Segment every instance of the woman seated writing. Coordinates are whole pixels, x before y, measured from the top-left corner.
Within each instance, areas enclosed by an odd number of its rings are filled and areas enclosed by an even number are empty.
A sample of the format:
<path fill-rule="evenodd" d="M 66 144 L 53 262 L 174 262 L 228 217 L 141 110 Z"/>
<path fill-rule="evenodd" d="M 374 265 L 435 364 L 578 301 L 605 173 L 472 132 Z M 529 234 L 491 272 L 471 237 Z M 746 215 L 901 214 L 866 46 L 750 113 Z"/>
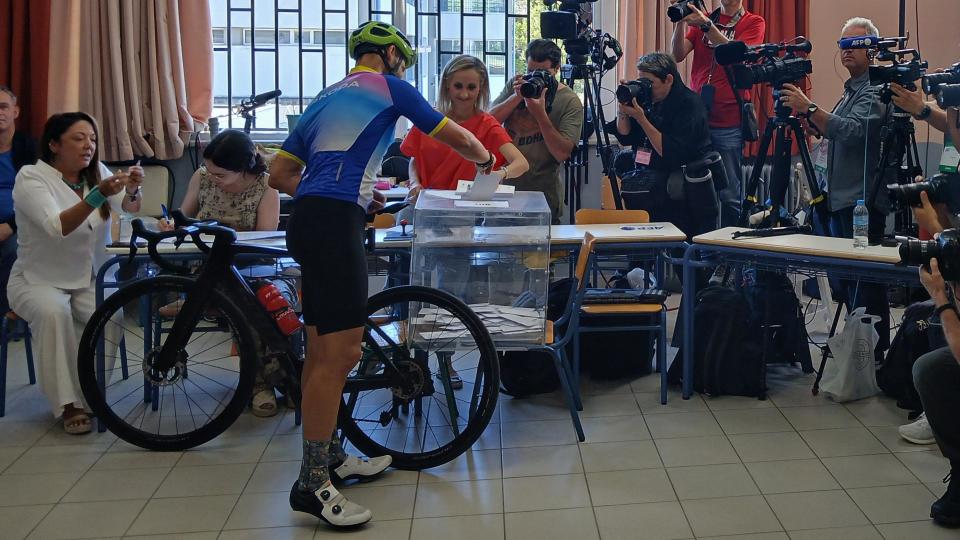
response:
<path fill-rule="evenodd" d="M 186 216 L 204 220 L 212 220 L 240 232 L 255 231 L 276 231 L 279 224 L 280 199 L 278 190 L 268 187 L 267 166 L 256 150 L 255 144 L 247 134 L 238 130 L 224 130 L 211 140 L 204 150 L 204 165 L 193 174 L 180 209 Z M 264 417 L 276 415 L 277 410 L 276 397 L 273 388 L 269 388 L 258 375 L 253 397 L 252 410 L 254 415 Z M 183 300 L 179 300 L 160 309 L 160 315 L 175 316 Z M 173 224 L 165 220 L 160 223 L 161 230 L 173 230 Z"/>
<path fill-rule="evenodd" d="M 18 257 L 12 269 L 7 290 L 11 308 L 31 325 L 36 345 L 40 387 L 56 416 L 62 415 L 64 430 L 72 435 L 91 432 L 90 416 L 83 407 L 76 366 L 80 335 L 95 309 L 95 272 L 107 259 L 105 248 L 110 240 L 111 212 L 139 212 L 143 171 L 138 165 L 114 174 L 98 160 L 98 128 L 93 118 L 81 111 L 54 115 L 46 122 L 40 144 L 41 158 L 36 164 L 24 166 L 17 175 L 13 194 L 18 226 Z"/>

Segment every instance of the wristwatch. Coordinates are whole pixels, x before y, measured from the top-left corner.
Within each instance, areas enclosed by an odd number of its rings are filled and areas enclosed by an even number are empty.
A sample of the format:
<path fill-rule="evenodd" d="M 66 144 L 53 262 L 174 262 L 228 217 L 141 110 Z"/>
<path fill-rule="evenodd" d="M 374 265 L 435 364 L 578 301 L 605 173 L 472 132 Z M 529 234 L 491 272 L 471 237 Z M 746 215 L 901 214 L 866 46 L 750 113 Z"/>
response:
<path fill-rule="evenodd" d="M 810 117 L 819 110 L 819 106 L 814 103 L 810 103 L 807 108 L 805 115 L 808 119 Z"/>
<path fill-rule="evenodd" d="M 934 312 L 934 316 L 940 317 L 943 312 L 948 311 L 953 311 L 960 318 L 960 314 L 956 307 L 953 303 L 948 303 L 937 307 Z"/>
<path fill-rule="evenodd" d="M 913 117 L 917 120 L 926 120 L 932 113 L 932 108 L 928 105 L 924 105 L 924 106 L 920 113 L 919 113 Z"/>

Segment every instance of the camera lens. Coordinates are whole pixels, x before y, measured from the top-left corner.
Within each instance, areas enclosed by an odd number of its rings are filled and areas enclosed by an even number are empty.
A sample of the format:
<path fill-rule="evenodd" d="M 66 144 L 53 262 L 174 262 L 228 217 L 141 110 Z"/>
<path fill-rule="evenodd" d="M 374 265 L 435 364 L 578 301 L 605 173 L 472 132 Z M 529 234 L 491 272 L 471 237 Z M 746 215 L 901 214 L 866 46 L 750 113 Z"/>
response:
<path fill-rule="evenodd" d="M 616 91 L 616 98 L 621 104 L 628 105 L 632 105 L 634 98 L 641 107 L 648 108 L 652 105 L 652 83 L 647 79 L 640 79 L 619 85 Z"/>
<path fill-rule="evenodd" d="M 538 97 L 545 87 L 543 79 L 538 78 L 529 78 L 521 85 L 520 90 L 521 95 L 526 98 L 534 98 Z"/>
<path fill-rule="evenodd" d="M 901 264 L 912 266 L 924 266 L 928 265 L 931 259 L 940 256 L 940 246 L 937 241 L 927 241 L 911 239 L 899 245 L 899 253 L 901 260 Z"/>
<path fill-rule="evenodd" d="M 937 103 L 941 108 L 950 107 L 955 107 L 960 106 L 960 84 L 950 84 L 948 85 L 943 85 L 939 87 L 939 93 L 937 96 Z"/>
<path fill-rule="evenodd" d="M 690 4 L 690 0 L 682 0 L 679 2 L 670 6 L 667 10 L 667 16 L 675 24 L 694 12 L 693 11 L 689 4 Z"/>
<path fill-rule="evenodd" d="M 920 194 L 925 191 L 930 191 L 930 185 L 927 181 L 913 184 L 892 184 L 887 186 L 890 199 L 893 204 L 898 208 L 915 207 L 919 207 L 921 204 Z"/>
<path fill-rule="evenodd" d="M 941 85 L 952 85 L 960 83 L 960 72 L 952 71 L 942 73 L 935 73 L 926 75 L 922 81 L 922 85 L 923 89 L 926 94 L 937 94 Z"/>

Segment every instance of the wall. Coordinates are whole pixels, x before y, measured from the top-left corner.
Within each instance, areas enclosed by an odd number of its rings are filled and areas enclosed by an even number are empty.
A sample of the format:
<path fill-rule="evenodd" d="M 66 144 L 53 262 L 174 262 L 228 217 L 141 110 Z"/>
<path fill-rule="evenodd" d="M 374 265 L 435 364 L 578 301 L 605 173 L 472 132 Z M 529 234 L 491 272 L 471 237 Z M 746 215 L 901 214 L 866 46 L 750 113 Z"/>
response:
<path fill-rule="evenodd" d="M 878 27 L 883 36 L 895 36 L 899 28 L 899 0 L 810 0 L 810 39 L 813 44 L 812 59 L 815 67 L 812 77 L 813 99 L 824 108 L 832 108 L 842 95 L 844 81 L 848 78 L 848 74 L 841 64 L 836 43 L 844 22 L 851 17 L 860 16 L 870 18 Z M 919 48 L 924 59 L 929 61 L 931 68 L 942 68 L 960 61 L 960 0 L 907 0 L 907 31 L 910 37 L 909 48 Z M 930 129 L 926 123 L 917 122 L 917 135 L 922 161 L 926 155 L 928 162 L 928 170 L 939 161 L 943 138 L 940 132 Z M 919 12 L 919 35 L 918 30 L 916 12 Z M 929 139 L 929 146 L 922 144 Z"/>

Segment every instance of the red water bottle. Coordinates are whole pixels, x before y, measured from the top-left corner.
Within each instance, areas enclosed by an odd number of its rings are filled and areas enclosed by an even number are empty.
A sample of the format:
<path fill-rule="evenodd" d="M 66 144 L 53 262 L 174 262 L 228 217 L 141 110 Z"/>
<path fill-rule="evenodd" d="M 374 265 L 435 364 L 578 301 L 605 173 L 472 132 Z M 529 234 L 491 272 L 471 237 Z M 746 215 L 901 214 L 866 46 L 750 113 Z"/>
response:
<path fill-rule="evenodd" d="M 303 323 L 297 314 L 291 307 L 288 301 L 274 284 L 270 282 L 266 282 L 257 289 L 256 296 L 264 307 L 274 318 L 283 334 L 289 336 L 297 332 L 303 327 Z"/>

